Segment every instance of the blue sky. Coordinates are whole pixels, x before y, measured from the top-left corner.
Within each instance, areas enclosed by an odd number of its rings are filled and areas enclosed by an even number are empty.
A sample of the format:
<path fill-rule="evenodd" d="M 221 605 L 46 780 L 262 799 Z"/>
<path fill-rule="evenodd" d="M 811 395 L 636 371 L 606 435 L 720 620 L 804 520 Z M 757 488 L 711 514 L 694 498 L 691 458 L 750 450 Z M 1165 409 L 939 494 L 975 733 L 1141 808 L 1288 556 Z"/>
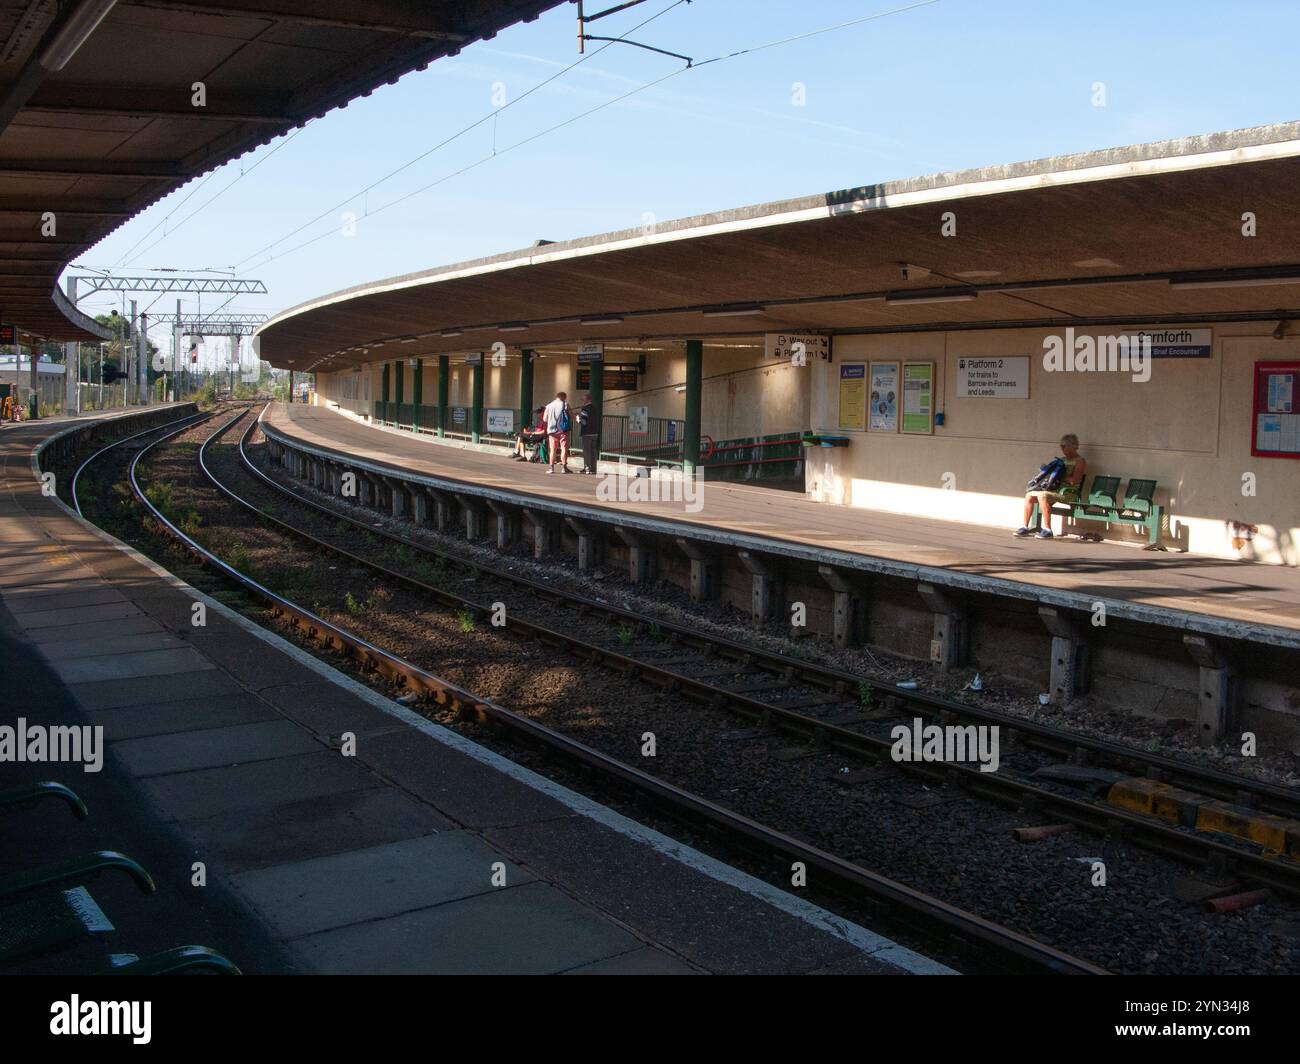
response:
<path fill-rule="evenodd" d="M 1300 118 L 1291 66 L 1278 43 L 1300 39 L 1300 3 L 1191 0 L 944 0 L 906 10 L 910 0 L 694 0 L 651 0 L 592 27 L 591 32 L 615 37 L 668 8 L 631 38 L 701 60 L 892 10 L 878 19 L 688 70 L 536 139 L 527 138 L 684 67 L 681 61 L 623 45 L 609 46 L 525 98 L 523 94 L 578 59 L 572 3 L 431 66 L 220 169 L 196 191 L 194 182 L 133 220 L 79 261 L 125 274 L 158 267 L 229 268 L 267 282 L 267 296 L 240 296 L 228 309 L 270 313 L 352 284 L 527 246 L 539 238 L 559 240 L 641 225 L 647 213 L 661 220 L 880 181 Z M 493 117 L 362 196 L 356 192 L 494 111 Z M 118 304 L 107 293 L 81 302 L 93 314 Z M 343 236 L 344 212 L 356 214 L 355 235 Z M 1105 107 L 1092 105 L 1096 82 L 1105 85 Z M 804 85 L 804 106 L 795 105 L 795 83 Z M 176 306 L 169 295 L 152 312 Z"/>

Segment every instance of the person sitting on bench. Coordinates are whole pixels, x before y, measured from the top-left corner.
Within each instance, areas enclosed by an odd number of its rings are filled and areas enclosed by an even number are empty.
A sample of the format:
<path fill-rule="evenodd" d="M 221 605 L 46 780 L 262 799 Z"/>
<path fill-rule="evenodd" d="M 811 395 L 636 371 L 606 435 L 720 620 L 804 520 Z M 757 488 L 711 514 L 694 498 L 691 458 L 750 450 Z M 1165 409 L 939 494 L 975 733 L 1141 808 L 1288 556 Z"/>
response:
<path fill-rule="evenodd" d="M 544 446 L 547 438 L 546 424 L 544 415 L 545 407 L 539 407 L 533 412 L 537 420 L 534 430 L 525 427 L 517 434 L 513 458 L 518 461 L 528 461 L 527 448 Z"/>
<path fill-rule="evenodd" d="M 1078 453 L 1079 441 L 1077 435 L 1071 433 L 1063 436 L 1060 441 L 1065 470 L 1065 474 L 1052 490 L 1031 491 L 1026 494 L 1024 506 L 1022 526 L 1013 533 L 1016 537 L 1025 537 L 1035 533 L 1040 540 L 1053 538 L 1050 523 L 1051 507 L 1056 503 L 1077 502 L 1081 495 L 1087 467 L 1086 460 Z M 1035 504 L 1037 504 L 1040 526 L 1036 529 L 1029 526 Z"/>

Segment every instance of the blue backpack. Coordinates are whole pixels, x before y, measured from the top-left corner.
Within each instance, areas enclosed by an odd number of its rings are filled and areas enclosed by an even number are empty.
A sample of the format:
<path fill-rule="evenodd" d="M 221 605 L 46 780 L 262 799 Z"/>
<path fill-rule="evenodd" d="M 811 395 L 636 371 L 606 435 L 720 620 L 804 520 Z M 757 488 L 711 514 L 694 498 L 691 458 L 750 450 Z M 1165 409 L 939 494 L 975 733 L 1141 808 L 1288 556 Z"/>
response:
<path fill-rule="evenodd" d="M 562 409 L 560 416 L 557 420 L 556 432 L 568 432 L 571 427 L 571 423 L 567 403 Z"/>
<path fill-rule="evenodd" d="M 1052 491 L 1058 486 L 1065 475 L 1066 469 L 1064 460 L 1060 458 L 1054 458 L 1041 467 L 1038 473 L 1028 481 L 1028 491 Z"/>

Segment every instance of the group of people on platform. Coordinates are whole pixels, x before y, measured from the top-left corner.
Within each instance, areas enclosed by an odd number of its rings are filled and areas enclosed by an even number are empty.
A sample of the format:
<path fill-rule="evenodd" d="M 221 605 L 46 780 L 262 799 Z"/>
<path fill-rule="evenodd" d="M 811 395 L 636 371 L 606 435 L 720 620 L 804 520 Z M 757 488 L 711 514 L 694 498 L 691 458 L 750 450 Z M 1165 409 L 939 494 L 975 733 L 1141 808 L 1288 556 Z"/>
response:
<path fill-rule="evenodd" d="M 548 474 L 554 474 L 557 464 L 565 475 L 574 472 L 567 466 L 573 421 L 565 391 L 560 391 L 548 405 L 536 408 L 533 413 L 536 421 L 532 428 L 526 426 L 518 433 L 512 458 L 517 461 L 528 461 L 527 449 L 531 446 L 541 449 L 549 464 Z M 595 475 L 598 457 L 599 425 L 595 407 L 589 394 L 584 394 L 576 417 L 583 458 L 583 474 Z"/>

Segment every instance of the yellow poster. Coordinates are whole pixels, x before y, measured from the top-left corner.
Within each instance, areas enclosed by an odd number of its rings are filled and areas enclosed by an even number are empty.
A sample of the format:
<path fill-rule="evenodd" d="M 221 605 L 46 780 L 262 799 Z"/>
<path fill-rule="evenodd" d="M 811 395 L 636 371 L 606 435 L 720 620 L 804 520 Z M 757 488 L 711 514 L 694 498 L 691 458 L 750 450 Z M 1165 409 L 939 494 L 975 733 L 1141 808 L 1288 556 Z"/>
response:
<path fill-rule="evenodd" d="M 839 429 L 864 431 L 866 427 L 866 365 L 862 363 L 844 363 L 839 366 Z"/>

